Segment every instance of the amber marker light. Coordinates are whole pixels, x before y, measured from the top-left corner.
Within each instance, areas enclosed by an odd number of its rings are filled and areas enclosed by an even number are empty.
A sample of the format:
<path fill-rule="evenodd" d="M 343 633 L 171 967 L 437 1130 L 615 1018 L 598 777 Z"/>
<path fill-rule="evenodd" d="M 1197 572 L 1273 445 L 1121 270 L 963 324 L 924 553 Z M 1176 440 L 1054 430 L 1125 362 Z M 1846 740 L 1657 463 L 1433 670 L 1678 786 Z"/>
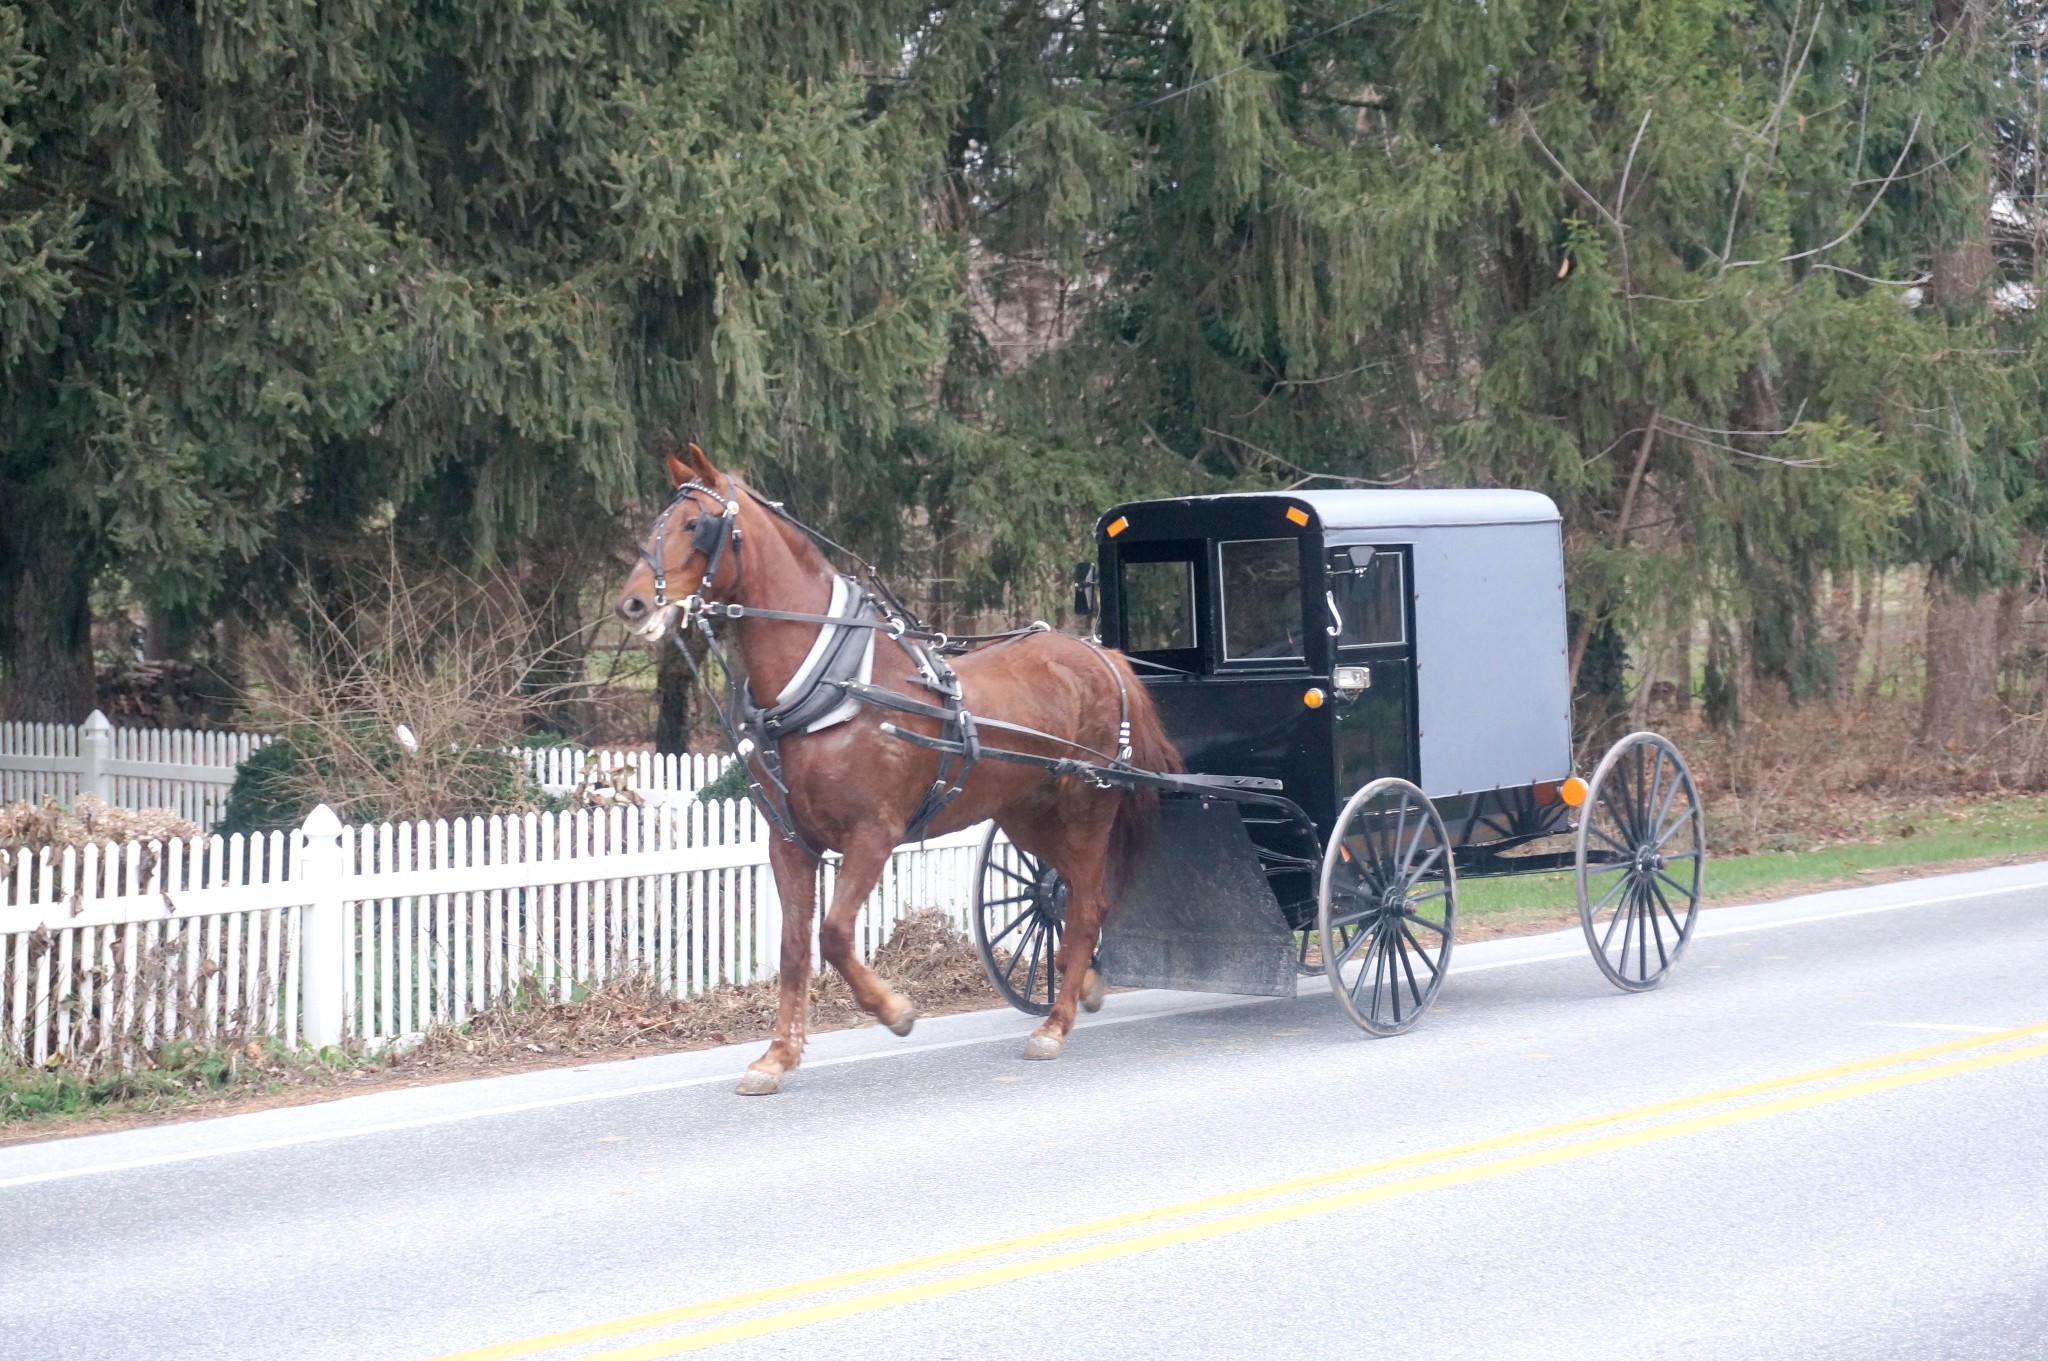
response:
<path fill-rule="evenodd" d="M 1289 507 L 1285 513 L 1286 518 L 1297 526 L 1306 527 L 1309 522 L 1309 515 L 1299 507 Z"/>
<path fill-rule="evenodd" d="M 1106 532 L 1108 536 L 1113 538 L 1119 535 L 1129 527 L 1129 519 L 1120 516 L 1107 527 Z"/>
<path fill-rule="evenodd" d="M 1318 709 L 1324 704 L 1326 697 L 1322 689 L 1313 687 L 1306 691 L 1303 697 L 1303 704 L 1310 709 Z"/>
<path fill-rule="evenodd" d="M 1567 779 L 1558 786 L 1558 793 L 1566 804 L 1574 808 L 1582 806 L 1586 799 L 1588 791 L 1587 782 L 1575 776 Z"/>

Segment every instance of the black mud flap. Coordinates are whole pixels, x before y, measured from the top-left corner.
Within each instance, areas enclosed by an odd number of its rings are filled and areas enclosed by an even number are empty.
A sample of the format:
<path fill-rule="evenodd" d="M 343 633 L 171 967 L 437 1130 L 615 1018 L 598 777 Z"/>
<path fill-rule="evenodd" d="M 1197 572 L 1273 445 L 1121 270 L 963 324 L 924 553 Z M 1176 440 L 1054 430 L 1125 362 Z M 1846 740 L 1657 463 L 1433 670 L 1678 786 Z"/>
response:
<path fill-rule="evenodd" d="M 1117 985 L 1281 997 L 1295 996 L 1297 967 L 1294 943 L 1235 804 L 1224 800 L 1170 797 L 1161 799 L 1159 823 L 1140 866 L 1110 910 L 1099 949 L 1099 962 L 1108 979 Z"/>

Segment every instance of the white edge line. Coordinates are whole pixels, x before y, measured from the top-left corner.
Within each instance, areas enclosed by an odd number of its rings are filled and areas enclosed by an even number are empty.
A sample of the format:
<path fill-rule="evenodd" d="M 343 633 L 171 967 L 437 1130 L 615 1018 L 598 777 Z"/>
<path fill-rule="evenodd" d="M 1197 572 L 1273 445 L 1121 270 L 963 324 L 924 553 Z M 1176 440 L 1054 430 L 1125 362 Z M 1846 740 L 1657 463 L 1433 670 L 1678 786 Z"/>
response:
<path fill-rule="evenodd" d="M 2048 881 L 2035 881 L 1961 893 L 1887 903 L 1723 927 L 1717 929 L 1701 928 L 1697 938 L 1716 938 L 1785 927 L 1843 919 L 1910 908 L 1940 905 L 2048 888 Z M 1460 966 L 1454 960 L 1450 975 L 1582 957 L 1585 949 L 1572 949 L 1513 959 Z M 1738 904 L 1712 911 L 1736 910 L 1744 906 L 1761 906 L 1766 904 Z"/>
<path fill-rule="evenodd" d="M 737 1071 L 442 1114 L 336 1130 L 320 1131 L 224 1146 L 29 1174 L 0 1180 L 0 1190 L 102 1174 L 114 1173 L 387 1133 L 394 1133 L 507 1115 L 676 1090 L 736 1079 Z M 1701 931 L 1703 939 L 1919 907 L 1939 905 L 2047 888 L 2048 881 L 2034 882 Z M 908 1048 L 893 1048 L 813 1061 L 804 1066 L 817 1069 L 1011 1040 L 1015 1036 L 1004 1035 L 941 1041 Z M 1226 997 L 1135 1015 L 1090 1017 L 1089 1028 L 1277 1000 L 1260 997 Z M 1569 950 L 1452 968 L 1452 975 L 1581 957 L 1583 950 Z"/>
<path fill-rule="evenodd" d="M 0 1190 L 100 1174 L 130 1171 L 233 1155 L 276 1150 L 355 1137 L 400 1132 L 488 1118 L 735 1081 L 743 1069 L 701 1076 L 425 1116 L 340 1129 L 316 1131 L 249 1142 L 48 1171 L 0 1179 Z M 809 1061 L 802 1068 L 816 1069 L 1015 1040 L 1015 1035 L 996 1035 L 941 1041 Z M 1274 999 L 1249 996 L 1210 998 L 1170 1008 L 1129 1015 L 1090 1017 L 1086 1029 L 1257 1003 Z"/>

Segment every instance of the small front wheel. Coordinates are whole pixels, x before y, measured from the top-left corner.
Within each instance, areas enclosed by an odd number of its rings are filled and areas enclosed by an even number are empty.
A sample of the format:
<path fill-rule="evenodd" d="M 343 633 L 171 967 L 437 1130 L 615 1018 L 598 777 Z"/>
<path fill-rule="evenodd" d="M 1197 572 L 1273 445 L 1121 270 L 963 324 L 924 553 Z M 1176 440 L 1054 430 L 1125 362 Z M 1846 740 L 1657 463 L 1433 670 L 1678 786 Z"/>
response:
<path fill-rule="evenodd" d="M 1580 815 L 1576 841 L 1576 882 L 1582 925 L 1596 963 L 1611 982 L 1627 991 L 1646 991 L 1662 983 L 1691 940 L 1699 906 L 1705 850 L 1700 797 L 1686 763 L 1667 738 L 1640 731 L 1621 738 L 1602 759 L 1592 776 Z"/>
<path fill-rule="evenodd" d="M 1415 784 L 1387 777 L 1366 785 L 1346 804 L 1324 853 L 1318 899 L 1318 939 L 1325 972 L 1341 1006 L 1357 1025 L 1375 1035 L 1390 1036 L 1410 1029 L 1434 1001 L 1447 970 L 1455 933 L 1456 876 L 1446 827 L 1430 799 Z"/>
<path fill-rule="evenodd" d="M 972 921 L 974 938 L 981 964 L 992 986 L 1012 1007 L 1035 1016 L 1049 1015 L 1056 992 L 1055 961 L 1063 925 L 1068 888 L 1056 869 L 1007 841 L 992 824 L 982 842 L 975 877 Z"/>

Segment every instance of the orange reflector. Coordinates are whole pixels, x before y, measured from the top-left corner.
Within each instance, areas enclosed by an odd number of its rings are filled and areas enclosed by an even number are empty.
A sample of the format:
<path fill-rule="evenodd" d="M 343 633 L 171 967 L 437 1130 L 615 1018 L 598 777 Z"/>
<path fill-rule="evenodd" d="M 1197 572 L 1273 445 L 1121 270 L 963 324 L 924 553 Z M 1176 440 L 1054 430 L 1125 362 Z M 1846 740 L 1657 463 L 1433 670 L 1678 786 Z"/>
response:
<path fill-rule="evenodd" d="M 1106 533 L 1112 538 L 1118 536 L 1130 526 L 1127 517 L 1119 517 L 1107 527 Z"/>
<path fill-rule="evenodd" d="M 1532 786 L 1531 792 L 1535 802 L 1539 805 L 1547 806 L 1556 803 L 1559 797 L 1559 787 L 1557 782 L 1538 782 Z"/>
<path fill-rule="evenodd" d="M 1307 526 L 1309 522 L 1309 516 L 1305 511 L 1297 507 L 1289 507 L 1286 512 L 1286 518 L 1298 526 Z"/>
<path fill-rule="evenodd" d="M 1316 709 L 1321 707 L 1325 701 L 1325 693 L 1319 688 L 1311 688 L 1303 695 L 1303 702 L 1309 709 Z"/>
<path fill-rule="evenodd" d="M 1559 793 L 1567 805 L 1576 808 L 1584 804 L 1588 791 L 1588 787 L 1585 781 L 1575 776 L 1567 779 L 1559 786 Z"/>

